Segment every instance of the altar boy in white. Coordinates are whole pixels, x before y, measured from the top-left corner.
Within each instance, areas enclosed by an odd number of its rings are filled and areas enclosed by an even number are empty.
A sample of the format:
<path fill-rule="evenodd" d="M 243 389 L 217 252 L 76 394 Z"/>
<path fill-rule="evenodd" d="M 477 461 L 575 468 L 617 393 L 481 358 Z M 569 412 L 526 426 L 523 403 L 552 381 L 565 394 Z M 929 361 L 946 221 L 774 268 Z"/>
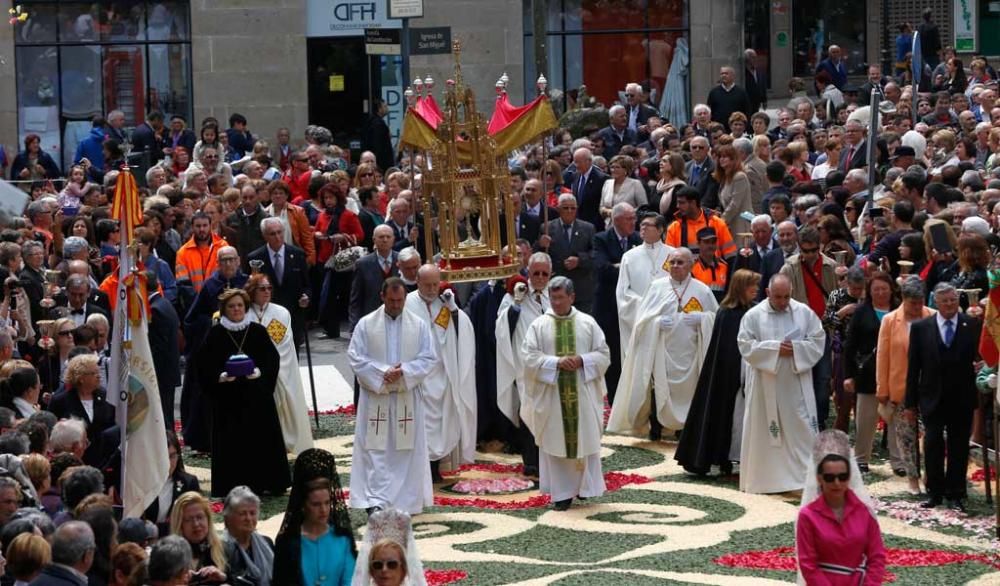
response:
<path fill-rule="evenodd" d="M 354 438 L 349 506 L 373 511 L 392 507 L 415 515 L 433 503 L 433 490 L 429 465 L 423 406 L 421 400 L 423 379 L 437 366 L 438 360 L 427 324 L 405 309 L 406 291 L 403 281 L 394 276 L 383 281 L 381 293 L 383 306 L 362 318 L 354 329 L 347 355 L 361 388 Z"/>
<path fill-rule="evenodd" d="M 530 424 L 540 450 L 540 490 L 550 495 L 558 511 L 568 510 L 574 497 L 599 497 L 606 491 L 600 457 L 605 389 L 604 374 L 610 363 L 610 353 L 602 331 L 593 318 L 573 307 L 575 296 L 572 280 L 559 276 L 549 282 L 550 309 L 530 325 L 523 342 L 526 409 L 530 412 Z"/>
<path fill-rule="evenodd" d="M 749 367 L 745 381 L 746 398 L 741 449 L 740 490 L 752 493 L 776 493 L 803 489 L 812 458 L 812 445 L 818 430 L 812 370 L 824 353 L 825 334 L 821 322 L 809 306 L 791 299 L 792 287 L 788 276 L 780 274 L 772 277 L 767 289 L 767 298 L 746 313 L 741 322 L 737 340 L 740 352 Z"/>
<path fill-rule="evenodd" d="M 423 380 L 421 397 L 423 405 L 429 455 L 433 482 L 441 482 L 439 467 L 443 460 L 447 469 L 457 468 L 460 464 L 475 462 L 476 426 L 475 334 L 469 317 L 457 307 L 454 292 L 450 288 L 440 293 L 441 277 L 440 270 L 435 264 L 424 264 L 417 272 L 417 290 L 409 293 L 406 302 L 406 309 L 426 323 L 439 358 L 436 368 Z"/>
<path fill-rule="evenodd" d="M 622 257 L 616 291 L 622 358 L 624 362 L 633 329 L 644 297 L 652 282 L 669 274 L 668 256 L 675 249 L 663 243 L 663 235 L 666 228 L 665 218 L 658 214 L 648 214 L 641 219 L 639 232 L 644 244 L 627 251 Z"/>

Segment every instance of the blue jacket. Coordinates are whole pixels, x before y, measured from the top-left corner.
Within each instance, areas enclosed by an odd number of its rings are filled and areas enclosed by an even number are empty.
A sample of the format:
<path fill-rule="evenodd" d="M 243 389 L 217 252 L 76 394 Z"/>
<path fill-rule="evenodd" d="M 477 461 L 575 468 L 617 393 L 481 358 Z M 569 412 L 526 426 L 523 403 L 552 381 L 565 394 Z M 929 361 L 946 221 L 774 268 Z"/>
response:
<path fill-rule="evenodd" d="M 834 85 L 839 89 L 843 90 L 847 82 L 847 75 L 846 64 L 843 59 L 835 66 L 830 59 L 826 58 L 820 62 L 816 69 L 817 74 L 821 71 L 827 71 L 831 77 Z"/>
<path fill-rule="evenodd" d="M 87 158 L 92 164 L 93 168 L 100 170 L 104 170 L 104 163 L 103 144 L 106 139 L 106 134 L 101 128 L 92 128 L 89 136 L 78 144 L 74 158 L 74 164 L 78 164 L 83 158 Z"/>

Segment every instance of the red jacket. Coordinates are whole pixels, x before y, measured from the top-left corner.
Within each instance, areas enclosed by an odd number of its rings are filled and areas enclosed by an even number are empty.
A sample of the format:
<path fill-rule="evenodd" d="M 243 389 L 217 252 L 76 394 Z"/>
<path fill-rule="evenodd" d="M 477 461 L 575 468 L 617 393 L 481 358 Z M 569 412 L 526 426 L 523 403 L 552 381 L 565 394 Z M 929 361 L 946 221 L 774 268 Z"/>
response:
<path fill-rule="evenodd" d="M 821 496 L 800 510 L 796 530 L 796 545 L 799 568 L 806 583 L 812 585 L 839 586 L 855 585 L 874 586 L 880 585 L 884 576 L 886 556 L 878 522 L 853 492 L 847 491 L 843 521 L 839 521 Z M 861 564 L 864 559 L 866 566 L 863 583 L 860 579 L 862 573 L 855 571 Z"/>
<path fill-rule="evenodd" d="M 364 239 L 364 231 L 357 215 L 353 212 L 345 208 L 340 214 L 338 226 L 338 233 L 354 237 L 356 243 Z M 333 241 L 329 239 L 316 239 L 317 247 L 317 262 L 324 264 L 334 252 L 339 252 L 339 248 L 335 250 Z M 315 232 L 326 236 L 333 216 L 324 209 L 318 217 L 315 227 Z"/>
<path fill-rule="evenodd" d="M 282 180 L 289 186 L 292 193 L 291 202 L 296 205 L 301 205 L 302 202 L 309 199 L 308 187 L 312 177 L 312 172 L 305 172 L 294 177 L 288 172 L 283 175 Z"/>

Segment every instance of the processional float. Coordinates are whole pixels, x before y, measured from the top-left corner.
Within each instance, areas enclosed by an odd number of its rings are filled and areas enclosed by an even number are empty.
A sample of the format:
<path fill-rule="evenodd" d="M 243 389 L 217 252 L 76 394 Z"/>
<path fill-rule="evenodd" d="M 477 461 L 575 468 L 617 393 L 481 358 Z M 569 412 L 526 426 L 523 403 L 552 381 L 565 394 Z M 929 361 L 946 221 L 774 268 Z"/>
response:
<path fill-rule="evenodd" d="M 494 112 L 489 122 L 477 110 L 474 91 L 463 83 L 460 60 L 461 46 L 457 40 L 453 45 L 454 77 L 446 82 L 443 110 L 433 96 L 433 79 L 417 80 L 406 91 L 408 106 L 403 122 L 398 149 L 410 151 L 411 169 L 418 153 L 424 160 L 420 196 L 416 206 L 422 217 L 425 256 L 439 265 L 443 279 L 453 283 L 505 278 L 515 274 L 521 266 L 514 246 L 505 249 L 501 242 L 515 242 L 513 202 L 510 195 L 509 153 L 532 143 L 556 128 L 557 122 L 543 87 L 535 100 L 520 108 L 509 104 L 503 81 L 497 83 L 497 98 Z"/>

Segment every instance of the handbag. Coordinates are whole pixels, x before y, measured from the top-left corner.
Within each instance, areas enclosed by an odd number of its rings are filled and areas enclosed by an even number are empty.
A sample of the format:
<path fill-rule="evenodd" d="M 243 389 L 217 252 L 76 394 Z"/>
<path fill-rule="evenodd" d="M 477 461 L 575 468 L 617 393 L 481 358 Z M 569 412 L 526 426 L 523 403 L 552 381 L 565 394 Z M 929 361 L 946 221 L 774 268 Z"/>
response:
<path fill-rule="evenodd" d="M 348 272 L 353 271 L 358 260 L 367 253 L 367 249 L 361 246 L 352 246 L 343 249 L 330 257 L 325 264 L 325 267 L 336 272 Z"/>

